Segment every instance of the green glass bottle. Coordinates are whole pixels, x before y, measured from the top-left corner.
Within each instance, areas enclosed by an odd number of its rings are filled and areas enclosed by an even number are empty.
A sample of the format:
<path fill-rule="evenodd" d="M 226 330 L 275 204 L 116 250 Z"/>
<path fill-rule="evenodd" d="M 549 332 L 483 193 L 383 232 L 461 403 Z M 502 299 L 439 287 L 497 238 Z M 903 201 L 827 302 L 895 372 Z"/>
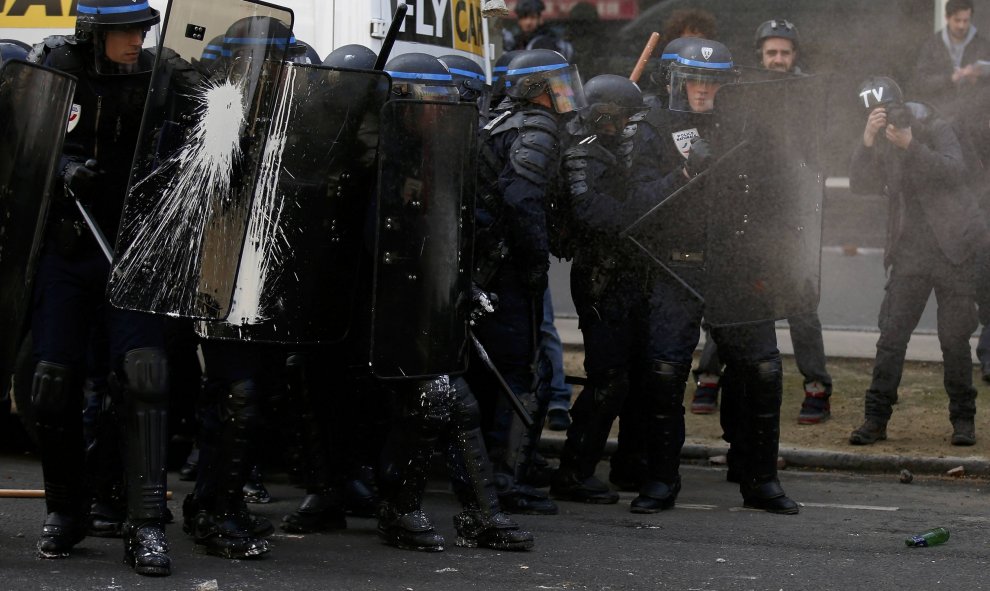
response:
<path fill-rule="evenodd" d="M 907 547 L 926 547 L 938 545 L 946 542 L 949 538 L 949 531 L 945 528 L 939 527 L 924 532 L 918 535 L 913 536 L 905 540 Z"/>

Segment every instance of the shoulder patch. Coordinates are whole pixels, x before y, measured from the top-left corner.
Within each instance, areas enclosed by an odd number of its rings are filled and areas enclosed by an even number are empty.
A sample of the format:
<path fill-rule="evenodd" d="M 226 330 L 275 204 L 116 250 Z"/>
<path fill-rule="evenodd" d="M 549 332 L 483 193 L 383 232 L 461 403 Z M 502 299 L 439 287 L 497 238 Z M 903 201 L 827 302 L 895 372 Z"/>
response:
<path fill-rule="evenodd" d="M 71 133 L 77 126 L 79 124 L 81 115 L 82 109 L 81 105 L 77 104 L 72 104 L 67 124 L 67 133 Z"/>

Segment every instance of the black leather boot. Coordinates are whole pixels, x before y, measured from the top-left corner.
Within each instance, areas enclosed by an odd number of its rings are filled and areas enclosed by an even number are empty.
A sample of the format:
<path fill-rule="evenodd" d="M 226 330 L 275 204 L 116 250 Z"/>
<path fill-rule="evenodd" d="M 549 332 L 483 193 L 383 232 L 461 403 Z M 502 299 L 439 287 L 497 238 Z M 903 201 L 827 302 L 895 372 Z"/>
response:
<path fill-rule="evenodd" d="M 746 403 L 744 413 L 747 422 L 748 456 L 746 460 L 746 479 L 739 486 L 746 507 L 782 514 L 797 514 L 800 510 L 798 504 L 786 496 L 777 478 L 777 460 L 779 444 L 779 427 L 782 392 L 782 373 L 780 357 L 759 363 L 755 368 L 746 368 L 743 373 L 746 384 Z"/>
<path fill-rule="evenodd" d="M 647 430 L 648 476 L 638 495 L 629 506 L 632 513 L 654 513 L 672 508 L 681 487 L 679 471 L 680 455 L 685 436 L 683 399 L 690 366 L 658 360 L 651 362 L 651 370 L 643 380 L 647 411 Z"/>
<path fill-rule="evenodd" d="M 612 504 L 618 502 L 618 495 L 593 475 L 600 460 L 612 426 L 628 394 L 629 388 L 628 374 L 623 370 L 615 369 L 596 376 L 589 376 L 589 383 L 577 398 L 571 410 L 572 424 L 568 431 L 559 469 L 549 492 L 554 499 L 595 504 Z"/>
<path fill-rule="evenodd" d="M 402 417 L 391 433 L 383 455 L 385 464 L 382 471 L 381 490 L 384 501 L 379 514 L 378 533 L 384 542 L 402 549 L 436 552 L 444 550 L 444 540 L 422 509 L 422 500 L 427 482 L 431 458 L 437 447 L 439 434 L 447 430 L 453 393 L 448 376 L 422 382 L 396 393 L 402 406 Z"/>
<path fill-rule="evenodd" d="M 280 527 L 284 532 L 305 534 L 325 531 L 346 529 L 347 525 L 344 509 L 339 493 L 333 490 L 325 490 L 318 493 L 307 494 L 295 511 L 284 517 Z"/>
<path fill-rule="evenodd" d="M 87 504 L 83 490 L 85 457 L 81 405 L 83 380 L 68 366 L 42 361 L 37 364 L 32 383 L 31 400 L 42 457 L 47 515 L 37 547 L 40 557 L 50 559 L 67 557 L 71 549 L 85 538 Z"/>
<path fill-rule="evenodd" d="M 458 535 L 456 544 L 465 547 L 485 547 L 500 550 L 530 550 L 535 540 L 530 532 L 520 530 L 519 526 L 502 512 L 494 482 L 494 476 L 484 443 L 480 422 L 480 411 L 475 397 L 464 380 L 459 378 L 453 382 L 454 391 L 448 464 L 455 493 L 460 501 L 464 511 L 454 517 L 454 524 Z"/>
<path fill-rule="evenodd" d="M 149 576 L 170 576 L 170 559 L 168 555 L 169 548 L 163 524 L 157 523 L 148 523 L 140 525 L 127 524 L 124 529 L 124 541 L 125 545 L 124 562 L 132 568 L 138 574 Z"/>
<path fill-rule="evenodd" d="M 246 379 L 235 382 L 229 386 L 228 395 L 222 398 L 222 423 L 211 468 L 216 482 L 215 498 L 212 503 L 201 502 L 200 509 L 193 519 L 191 529 L 197 551 L 230 559 L 255 557 L 270 551 L 271 545 L 256 533 L 256 524 L 247 510 L 243 497 L 243 488 L 248 479 L 252 466 L 249 459 L 252 437 L 259 423 L 258 405 L 261 394 L 258 384 L 254 380 Z"/>

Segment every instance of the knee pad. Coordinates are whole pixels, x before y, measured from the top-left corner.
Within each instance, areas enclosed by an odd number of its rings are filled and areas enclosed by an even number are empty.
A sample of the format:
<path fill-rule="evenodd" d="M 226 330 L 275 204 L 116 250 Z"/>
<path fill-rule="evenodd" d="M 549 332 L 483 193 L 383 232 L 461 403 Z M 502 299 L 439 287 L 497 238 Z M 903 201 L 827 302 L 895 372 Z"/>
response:
<path fill-rule="evenodd" d="M 452 384 L 452 406 L 450 415 L 452 420 L 457 427 L 461 429 L 466 429 L 476 427 L 480 425 L 480 409 L 477 401 L 466 381 L 462 378 L 456 378 Z"/>
<path fill-rule="evenodd" d="M 770 359 L 758 362 L 751 370 L 752 380 L 752 387 L 746 387 L 750 403 L 753 407 L 753 412 L 758 415 L 778 414 L 782 398 L 782 363 L 780 357 L 775 357 Z"/>
<path fill-rule="evenodd" d="M 690 366 L 661 360 L 652 360 L 645 384 L 647 388 L 646 399 L 650 401 L 650 410 L 652 414 L 659 416 L 679 416 L 684 414 L 683 399 L 687 381 L 690 371 Z"/>
<path fill-rule="evenodd" d="M 242 413 L 249 409 L 257 407 L 261 392 L 259 387 L 256 381 L 250 378 L 233 382 L 229 387 L 229 391 L 228 396 L 222 398 L 224 401 L 223 405 L 229 412 L 237 414 Z"/>
<path fill-rule="evenodd" d="M 81 380 L 76 372 L 68 366 L 49 362 L 41 361 L 36 366 L 32 384 L 31 400 L 35 413 L 35 417 L 38 423 L 44 424 L 67 417 L 81 409 Z"/>
<path fill-rule="evenodd" d="M 443 428 L 449 420 L 453 394 L 449 376 L 444 375 L 430 380 L 419 382 L 415 389 L 415 399 L 408 401 L 410 408 L 409 415 L 421 423 L 424 428 L 432 430 Z"/>
<path fill-rule="evenodd" d="M 148 403 L 164 403 L 168 401 L 169 385 L 169 373 L 167 356 L 161 348 L 142 348 L 128 351 L 125 355 L 124 362 L 124 371 L 127 383 L 127 390 L 135 400 Z"/>
<path fill-rule="evenodd" d="M 630 387 L 628 372 L 626 368 L 607 370 L 603 375 L 597 376 L 591 380 L 594 390 L 594 399 L 596 407 L 606 410 L 610 414 L 618 415 L 628 395 Z"/>

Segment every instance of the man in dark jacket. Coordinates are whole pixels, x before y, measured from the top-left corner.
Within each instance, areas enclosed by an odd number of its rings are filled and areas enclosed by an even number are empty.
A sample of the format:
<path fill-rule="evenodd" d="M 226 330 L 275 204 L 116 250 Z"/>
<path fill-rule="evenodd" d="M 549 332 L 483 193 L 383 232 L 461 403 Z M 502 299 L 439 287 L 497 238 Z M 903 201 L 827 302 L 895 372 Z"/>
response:
<path fill-rule="evenodd" d="M 948 394 L 953 446 L 975 444 L 974 420 L 976 392 L 972 384 L 972 368 L 969 338 L 977 326 L 974 280 L 977 252 L 986 248 L 987 230 L 975 198 L 965 183 L 967 171 L 960 142 L 949 124 L 922 103 L 903 103 L 899 86 L 889 78 L 878 77 L 867 80 L 860 88 L 860 99 L 869 113 L 862 140 L 853 153 L 850 172 L 851 189 L 856 193 L 881 193 L 889 197 L 887 241 L 884 264 L 890 274 L 879 318 L 880 335 L 872 382 L 866 394 L 864 424 L 850 435 L 850 444 L 863 445 L 886 439 L 886 427 L 896 398 L 908 342 L 933 289 L 938 303 L 938 334 L 943 354 L 945 388 Z"/>
<path fill-rule="evenodd" d="M 972 99 L 975 94 L 985 92 L 990 73 L 990 41 L 985 40 L 970 22 L 974 11 L 972 0 L 948 0 L 945 9 L 946 27 L 927 41 L 920 51 L 911 88 L 917 98 L 936 107 L 944 116 L 953 117 L 960 115 L 968 104 L 975 104 Z"/>

